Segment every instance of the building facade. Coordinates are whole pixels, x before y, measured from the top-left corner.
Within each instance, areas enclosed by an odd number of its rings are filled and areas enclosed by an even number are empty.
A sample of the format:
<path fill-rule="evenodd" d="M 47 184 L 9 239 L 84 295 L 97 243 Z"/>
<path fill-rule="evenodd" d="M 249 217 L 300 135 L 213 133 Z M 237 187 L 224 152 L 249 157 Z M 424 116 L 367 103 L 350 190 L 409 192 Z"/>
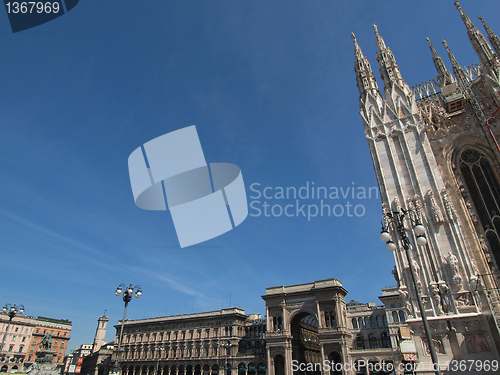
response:
<path fill-rule="evenodd" d="M 387 214 L 401 214 L 407 210 L 415 212 L 417 221 L 425 226 L 427 242 L 424 246 L 417 246 L 416 238 L 410 227 L 408 232 L 412 246 L 409 254 L 415 273 L 415 283 L 423 300 L 425 313 L 432 332 L 432 339 L 439 359 L 444 367 L 449 360 L 499 360 L 499 303 L 500 229 L 500 151 L 497 140 L 500 133 L 499 121 L 492 116 L 500 104 L 500 60 L 499 39 L 482 19 L 490 43 L 469 18 L 457 0 L 455 5 L 464 23 L 469 40 L 480 62 L 466 70 L 460 66 L 447 43 L 442 41 L 453 68 L 453 73 L 449 71 L 429 38 L 430 54 L 437 71 L 437 77 L 411 88 L 404 80 L 393 53 L 384 41 L 375 25 L 376 58 L 384 88 L 380 90 L 368 60 L 363 54 L 354 35 L 356 80 L 360 95 L 359 100 L 362 120 L 373 161 L 383 203 L 383 212 Z M 396 266 L 395 274 L 398 286 L 392 297 L 387 296 L 386 300 L 400 298 L 410 331 L 420 362 L 431 363 L 409 264 L 404 251 L 396 250 L 394 254 Z M 393 240 L 398 238 L 394 228 L 390 228 Z"/>
<path fill-rule="evenodd" d="M 55 352 L 53 361 L 61 370 L 64 365 L 64 359 L 68 341 L 70 338 L 72 323 L 65 319 L 55 319 L 43 317 L 38 317 L 33 320 L 34 325 L 28 349 L 24 360 L 26 368 L 27 367 L 31 366 L 34 362 L 36 358 L 36 353 L 39 348 L 39 344 L 44 336 L 47 334 L 52 334 L 52 350 Z"/>
<path fill-rule="evenodd" d="M 267 327 L 266 339 L 267 343 L 267 366 L 269 375 L 279 375 L 304 374 L 308 372 L 320 373 L 321 365 L 325 361 L 340 363 L 348 357 L 349 344 L 352 335 L 349 329 L 346 314 L 345 296 L 347 292 L 340 281 L 335 279 L 327 279 L 304 284 L 266 288 L 266 294 L 262 297 L 266 303 Z M 306 368 L 308 364 L 319 364 L 312 370 Z"/>
<path fill-rule="evenodd" d="M 380 374 L 402 374 L 406 368 L 413 369 L 399 349 L 400 334 L 409 328 L 406 323 L 407 317 L 399 294 L 394 295 L 394 288 L 384 289 L 380 298 L 384 305 L 377 306 L 373 303 L 345 302 L 347 291 L 338 279 L 327 279 L 296 285 L 267 288 L 263 298 L 266 304 L 268 330 L 266 334 L 268 375 L 287 375 L 326 374 L 330 375 L 349 374 Z"/>
<path fill-rule="evenodd" d="M 53 334 L 52 344 L 52 348 L 55 352 L 54 359 L 54 363 L 62 367 L 68 340 L 70 340 L 71 324 L 68 320 L 60 319 L 54 319 L 43 317 L 19 316 L 15 316 L 9 326 L 9 316 L 5 314 L 0 314 L 0 334 L 4 343 L 0 359 L 0 372 L 25 372 L 33 363 L 36 358 L 36 354 L 42 337 L 47 333 Z"/>
<path fill-rule="evenodd" d="M 15 316 L 9 326 L 9 316 L 6 314 L 0 314 L 0 338 L 2 336 L 3 348 L 1 348 L 0 365 L 0 372 L 18 372 L 23 371 L 25 364 L 25 360 L 28 350 L 34 327 L 34 323 L 32 318 L 23 316 Z"/>
<path fill-rule="evenodd" d="M 244 310 L 235 307 L 215 311 L 155 318 L 125 321 L 118 366 L 124 375 L 149 375 L 157 373 L 161 375 L 193 375 L 208 374 L 213 375 L 225 372 L 232 375 L 263 374 L 267 371 L 264 358 L 265 342 L 263 335 L 266 326 L 261 319 L 254 316 L 247 316 Z M 115 327 L 117 331 L 116 343 L 119 339 L 120 324 Z"/>

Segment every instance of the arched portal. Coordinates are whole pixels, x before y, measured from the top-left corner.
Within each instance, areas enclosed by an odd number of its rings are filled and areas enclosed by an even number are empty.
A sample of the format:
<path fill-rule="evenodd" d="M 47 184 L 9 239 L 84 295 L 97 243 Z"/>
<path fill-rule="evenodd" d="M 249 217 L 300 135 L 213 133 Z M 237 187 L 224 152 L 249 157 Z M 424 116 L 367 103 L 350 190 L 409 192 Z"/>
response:
<path fill-rule="evenodd" d="M 284 375 L 285 373 L 285 363 L 284 358 L 282 355 L 278 354 L 274 359 L 274 374 L 277 375 Z"/>
<path fill-rule="evenodd" d="M 340 375 L 342 374 L 342 370 L 343 364 L 341 356 L 337 351 L 334 351 L 329 353 L 328 357 L 330 368 L 330 375 Z"/>
<path fill-rule="evenodd" d="M 291 322 L 292 346 L 292 360 L 298 363 L 299 367 L 303 367 L 315 368 L 317 363 L 318 370 L 321 362 L 321 358 L 319 349 L 318 328 L 318 321 L 315 316 L 306 312 L 300 312 L 294 316 Z M 299 375 L 304 374 L 319 374 L 320 371 L 303 371 L 299 369 L 293 373 Z M 303 366 L 299 365 L 304 364 Z"/>
<path fill-rule="evenodd" d="M 328 353 L 334 351 L 341 353 L 342 359 L 347 360 L 348 350 L 348 344 L 352 339 L 347 327 L 345 299 L 346 291 L 338 279 L 327 279 L 304 284 L 266 288 L 266 295 L 262 297 L 266 302 L 267 317 L 266 348 L 268 355 L 267 371 L 269 375 L 313 375 L 320 374 L 322 369 L 322 361 L 328 360 Z M 281 361 L 285 363 L 282 371 Z M 279 373 L 284 370 L 284 374 Z"/>

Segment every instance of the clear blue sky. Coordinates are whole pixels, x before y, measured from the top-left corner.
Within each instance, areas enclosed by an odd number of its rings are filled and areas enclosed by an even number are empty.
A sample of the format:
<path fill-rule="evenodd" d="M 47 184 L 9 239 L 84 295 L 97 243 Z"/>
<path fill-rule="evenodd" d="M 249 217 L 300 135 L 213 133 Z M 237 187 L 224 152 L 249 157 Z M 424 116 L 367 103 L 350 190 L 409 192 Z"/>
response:
<path fill-rule="evenodd" d="M 299 188 L 307 183 L 328 187 L 374 187 L 376 180 L 359 112 L 350 33 L 354 32 L 378 79 L 373 22 L 395 55 L 405 80 L 411 85 L 436 77 L 426 37 L 430 38 L 450 68 L 441 40 L 446 39 L 462 66 L 477 62 L 454 1 L 338 0 L 84 0 L 65 16 L 33 29 L 12 35 L 5 12 L 0 10 L 0 171 L 0 244 L 2 251 L 2 303 L 24 303 L 27 314 L 69 319 L 74 323 L 69 349 L 92 341 L 98 317 L 107 309 L 111 324 L 116 324 L 123 312 L 123 301 L 113 295 L 118 283 L 142 285 L 143 296 L 129 304 L 129 319 L 214 310 L 236 304 L 250 313 L 265 313 L 262 298 L 266 287 L 308 282 L 333 277 L 340 279 L 349 292 L 347 299 L 376 303 L 383 287 L 393 286 L 393 257 L 379 240 L 381 208 L 380 199 L 347 199 L 366 208 L 363 217 L 257 217 L 249 216 L 240 226 L 226 234 L 196 246 L 180 249 L 169 213 L 143 211 L 135 206 L 128 177 L 127 158 L 134 149 L 159 135 L 196 124 L 207 162 L 230 162 L 240 166 L 249 196 L 255 196 L 250 184 Z M 500 34 L 499 0 L 463 1 L 463 8 L 480 29 L 479 14 Z M 346 199 L 324 202 L 345 205 Z M 291 203 L 272 199 L 269 204 Z M 301 204 L 320 204 L 312 199 Z M 110 329 L 106 339 L 114 339 Z"/>

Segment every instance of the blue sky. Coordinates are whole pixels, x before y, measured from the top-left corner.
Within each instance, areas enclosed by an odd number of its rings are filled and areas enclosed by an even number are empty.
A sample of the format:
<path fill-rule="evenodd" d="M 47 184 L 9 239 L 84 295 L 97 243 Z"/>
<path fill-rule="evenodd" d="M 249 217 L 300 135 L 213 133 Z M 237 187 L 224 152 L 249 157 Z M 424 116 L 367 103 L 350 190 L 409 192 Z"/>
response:
<path fill-rule="evenodd" d="M 360 0 L 356 1 L 315 0 L 185 0 L 109 1 L 85 0 L 63 17 L 30 30 L 12 34 L 5 12 L 0 12 L 0 42 L 2 49 L 0 76 L 0 195 L 0 232 L 2 255 L 2 303 L 24 303 L 27 314 L 69 319 L 74 323 L 70 348 L 92 341 L 98 317 L 106 310 L 113 325 L 123 314 L 123 302 L 113 294 L 119 283 L 142 285 L 143 296 L 129 304 L 128 319 L 215 310 L 237 304 L 249 313 L 265 313 L 262 297 L 266 287 L 302 283 L 334 277 L 342 281 L 349 293 L 346 299 L 377 303 L 381 288 L 394 285 L 392 256 L 379 240 L 381 208 L 380 199 L 349 199 L 352 205 L 362 204 L 366 213 L 360 217 L 277 217 L 249 216 L 238 228 L 202 244 L 180 250 L 170 213 L 143 211 L 134 205 L 126 161 L 133 150 L 154 137 L 195 124 L 208 162 L 231 162 L 241 168 L 248 196 L 255 196 L 249 185 L 298 188 L 312 182 L 319 187 L 376 187 L 375 176 L 359 113 L 351 32 L 355 34 L 378 79 L 373 22 L 394 53 L 403 76 L 410 86 L 437 76 L 426 39 L 428 35 L 451 70 L 441 39 L 446 39 L 462 66 L 478 61 L 453 1 Z M 496 33 L 500 33 L 498 0 L 464 1 L 460 2 L 474 23 L 483 30 L 477 15 L 482 15 Z M 324 202 L 345 205 L 346 199 Z M 272 199 L 269 204 L 291 203 Z M 300 203 L 319 204 L 318 199 Z M 106 339 L 114 339 L 110 328 Z"/>

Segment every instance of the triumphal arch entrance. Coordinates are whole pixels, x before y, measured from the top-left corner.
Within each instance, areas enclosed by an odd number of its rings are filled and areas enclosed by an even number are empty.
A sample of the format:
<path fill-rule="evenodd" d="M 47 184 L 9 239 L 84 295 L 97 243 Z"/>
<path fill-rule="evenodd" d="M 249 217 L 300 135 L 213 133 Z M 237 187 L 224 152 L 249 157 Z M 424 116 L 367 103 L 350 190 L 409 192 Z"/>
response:
<path fill-rule="evenodd" d="M 266 301 L 267 322 L 266 343 L 267 347 L 268 375 L 335 375 L 344 373 L 334 369 L 342 367 L 333 365 L 333 369 L 326 371 L 324 364 L 341 364 L 347 361 L 348 357 L 347 348 L 352 339 L 347 327 L 345 299 L 347 292 L 338 279 L 327 279 L 304 284 L 266 288 L 266 293 L 262 298 Z"/>

